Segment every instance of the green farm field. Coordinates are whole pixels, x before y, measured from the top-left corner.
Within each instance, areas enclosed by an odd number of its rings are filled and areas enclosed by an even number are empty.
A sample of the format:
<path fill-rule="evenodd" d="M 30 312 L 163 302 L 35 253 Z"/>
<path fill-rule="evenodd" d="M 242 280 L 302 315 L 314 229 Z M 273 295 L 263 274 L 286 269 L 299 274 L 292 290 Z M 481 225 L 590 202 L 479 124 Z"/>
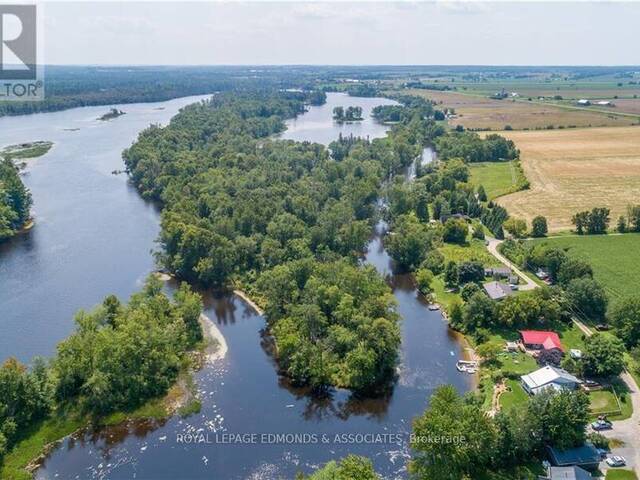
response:
<path fill-rule="evenodd" d="M 636 294 L 640 280 L 640 233 L 629 233 L 621 235 L 616 234 L 592 236 L 570 236 L 536 240 L 530 240 L 536 242 L 546 242 L 551 245 L 567 248 L 570 254 L 586 259 L 593 267 L 595 278 L 603 284 L 612 301 L 629 295 Z"/>
<path fill-rule="evenodd" d="M 487 195 L 490 200 L 511 193 L 521 190 L 523 184 L 526 180 L 519 165 L 515 162 L 481 162 L 469 164 L 471 176 L 469 182 L 476 186 L 482 185 Z"/>

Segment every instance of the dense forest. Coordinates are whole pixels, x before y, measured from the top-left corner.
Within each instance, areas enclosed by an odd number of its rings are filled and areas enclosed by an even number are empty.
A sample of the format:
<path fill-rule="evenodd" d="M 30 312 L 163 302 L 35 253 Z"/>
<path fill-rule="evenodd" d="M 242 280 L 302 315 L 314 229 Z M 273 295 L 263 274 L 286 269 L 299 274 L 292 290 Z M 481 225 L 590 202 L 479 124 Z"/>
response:
<path fill-rule="evenodd" d="M 12 236 L 25 225 L 29 218 L 32 201 L 31 195 L 22 182 L 18 173 L 18 169 L 10 159 L 2 159 L 0 156 L 0 242 Z"/>
<path fill-rule="evenodd" d="M 276 89 L 292 89 L 301 87 L 312 90 L 318 79 L 326 78 L 330 80 L 330 73 L 325 71 L 318 76 L 318 68 L 308 67 L 262 67 L 259 71 L 248 67 L 231 66 L 217 67 L 179 67 L 159 66 L 131 67 L 99 66 L 45 66 L 45 97 L 43 101 L 33 102 L 0 102 L 0 117 L 7 115 L 16 115 L 63 110 L 76 107 L 162 101 L 185 96 L 211 94 L 223 91 L 240 91 L 260 89 L 266 86 Z M 319 104 L 323 102 L 323 92 L 309 97 L 310 104 Z"/>
<path fill-rule="evenodd" d="M 59 344 L 57 355 L 47 363 L 37 358 L 29 370 L 14 359 L 7 359 L 0 369 L 0 465 L 4 455 L 16 441 L 24 437 L 34 423 L 50 417 L 61 421 L 70 409 L 77 415 L 97 417 L 119 410 L 130 410 L 150 399 L 162 396 L 175 381 L 179 373 L 187 364 L 186 353 L 201 341 L 202 335 L 198 320 L 202 309 L 201 299 L 185 283 L 175 293 L 172 302 L 162 291 L 162 283 L 154 277 L 149 277 L 142 291 L 133 295 L 127 304 L 123 304 L 113 295 L 106 298 L 102 304 L 91 312 L 79 311 L 75 318 L 76 330 L 69 338 Z"/>
<path fill-rule="evenodd" d="M 185 108 L 166 128 L 153 127 L 142 133 L 136 143 L 123 154 L 131 179 L 144 196 L 159 201 L 163 204 L 160 263 L 183 279 L 209 286 L 221 287 L 237 282 L 265 300 L 270 330 L 275 339 L 281 367 L 295 382 L 319 387 L 337 385 L 363 391 L 384 384 L 392 374 L 400 341 L 397 323 L 388 289 L 376 274 L 355 267 L 369 237 L 376 212 L 375 203 L 387 178 L 412 162 L 420 153 L 423 144 L 441 129 L 417 107 L 414 116 L 395 128 L 393 137 L 370 141 L 357 138 L 340 138 L 327 149 L 323 145 L 269 139 L 284 128 L 283 119 L 301 113 L 308 100 L 303 94 L 292 92 L 259 91 L 242 94 L 219 94 L 210 101 Z"/>
<path fill-rule="evenodd" d="M 439 138 L 436 145 L 439 156 L 444 160 L 454 158 L 461 158 L 468 162 L 504 161 L 518 158 L 519 153 L 513 141 L 496 134 L 487 135 L 483 140 L 478 134 L 471 132 L 455 132 L 450 135 Z"/>

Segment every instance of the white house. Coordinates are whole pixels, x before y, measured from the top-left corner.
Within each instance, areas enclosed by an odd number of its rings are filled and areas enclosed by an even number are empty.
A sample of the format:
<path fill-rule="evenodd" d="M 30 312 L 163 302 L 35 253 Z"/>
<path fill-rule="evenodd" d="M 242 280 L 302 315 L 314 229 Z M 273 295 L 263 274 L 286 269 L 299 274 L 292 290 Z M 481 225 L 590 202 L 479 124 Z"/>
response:
<path fill-rule="evenodd" d="M 548 365 L 527 375 L 523 375 L 521 378 L 523 388 L 531 395 L 535 395 L 548 388 L 552 388 L 556 390 L 566 389 L 575 390 L 581 382 L 579 379 L 562 369 Z"/>

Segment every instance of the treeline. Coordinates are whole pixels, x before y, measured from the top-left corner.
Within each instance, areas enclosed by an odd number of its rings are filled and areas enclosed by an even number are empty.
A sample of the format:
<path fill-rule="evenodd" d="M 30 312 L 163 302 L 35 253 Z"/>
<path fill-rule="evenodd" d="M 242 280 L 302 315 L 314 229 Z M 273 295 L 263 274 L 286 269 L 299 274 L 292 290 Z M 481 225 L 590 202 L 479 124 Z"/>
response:
<path fill-rule="evenodd" d="M 29 370 L 14 359 L 7 360 L 0 369 L 0 464 L 4 455 L 35 421 L 58 415 L 68 407 L 77 413 L 99 416 L 115 411 L 132 409 L 150 399 L 163 395 L 175 381 L 179 372 L 186 364 L 185 354 L 203 338 L 198 321 L 202 307 L 200 297 L 183 284 L 171 300 L 162 293 L 162 282 L 149 276 L 142 291 L 131 296 L 128 304 L 123 304 L 114 296 L 107 297 L 101 305 L 91 312 L 80 311 L 75 317 L 76 329 L 71 336 L 58 345 L 56 356 L 47 364 L 37 358 Z"/>
<path fill-rule="evenodd" d="M 572 222 L 575 227 L 575 232 L 579 235 L 590 234 L 605 234 L 608 232 L 610 223 L 610 209 L 605 207 L 595 207 L 590 210 L 578 212 L 571 218 Z M 631 204 L 627 206 L 626 216 L 621 214 L 618 218 L 615 229 L 619 233 L 640 232 L 640 205 L 633 205 Z"/>
<path fill-rule="evenodd" d="M 369 84 L 365 83 L 356 83 L 358 84 L 353 84 L 347 87 L 346 91 L 350 96 L 359 97 L 377 97 L 380 93 L 377 88 Z"/>
<path fill-rule="evenodd" d="M 45 79 L 46 94 L 44 100 L 36 102 L 0 102 L 0 116 L 17 115 L 64 110 L 77 107 L 163 101 L 186 96 L 211 94 L 219 92 L 255 90 L 267 86 L 273 89 L 290 90 L 302 86 L 304 90 L 316 90 L 309 98 L 309 104 L 319 105 L 325 102 L 324 92 L 317 91 L 315 87 L 318 77 L 318 68 L 291 67 L 265 67 L 256 72 L 252 67 L 231 66 L 209 67 L 165 67 L 159 66 L 137 67 L 133 66 L 121 67 L 87 66 L 78 67 L 70 66 L 46 66 Z M 324 75 L 331 79 L 331 69 L 327 68 Z"/>
<path fill-rule="evenodd" d="M 461 158 L 468 162 L 477 162 L 506 161 L 518 158 L 519 152 L 513 141 L 496 134 L 487 135 L 483 140 L 478 134 L 471 132 L 454 132 L 449 135 L 440 137 L 435 143 L 436 149 L 440 158 L 443 160 L 454 158 Z"/>
<path fill-rule="evenodd" d="M 0 242 L 12 236 L 23 227 L 30 217 L 30 210 L 32 203 L 31 195 L 20 179 L 17 168 L 10 159 L 2 159 L 0 156 Z"/>
<path fill-rule="evenodd" d="M 374 107 L 371 114 L 378 120 L 382 122 L 397 122 L 406 121 L 416 116 L 420 116 L 423 118 L 429 118 L 434 117 L 437 121 L 441 118 L 436 118 L 436 114 L 441 112 L 434 110 L 432 102 L 420 97 L 405 95 L 395 95 L 391 97 L 401 103 L 401 105 L 382 105 Z"/>
<path fill-rule="evenodd" d="M 358 390 L 370 390 L 390 379 L 397 356 L 398 332 L 388 288 L 371 273 L 354 268 L 370 236 L 379 190 L 385 178 L 414 161 L 434 121 L 418 117 L 394 128 L 394 137 L 370 141 L 353 137 L 337 139 L 327 150 L 323 145 L 276 140 L 267 137 L 284 129 L 283 119 L 301 113 L 306 100 L 290 93 L 264 90 L 242 94 L 219 94 L 210 101 L 184 108 L 166 128 L 150 127 L 123 156 L 134 183 L 145 197 L 163 202 L 160 263 L 183 279 L 217 288 L 237 281 L 266 299 L 269 325 L 275 339 L 281 369 L 298 383 L 319 387 L 339 385 Z M 331 300 L 318 297 L 318 289 L 326 289 Z M 349 303 L 359 306 L 360 314 L 350 308 Z M 282 287 L 273 292 L 271 283 Z M 279 283 L 284 274 L 287 283 Z"/>

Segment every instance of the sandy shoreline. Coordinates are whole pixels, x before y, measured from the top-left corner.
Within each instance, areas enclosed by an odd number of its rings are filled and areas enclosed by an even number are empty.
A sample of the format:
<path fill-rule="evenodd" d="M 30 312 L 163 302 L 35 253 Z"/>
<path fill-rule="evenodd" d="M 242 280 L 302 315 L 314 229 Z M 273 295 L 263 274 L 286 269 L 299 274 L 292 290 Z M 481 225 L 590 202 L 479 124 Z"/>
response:
<path fill-rule="evenodd" d="M 208 362 L 212 363 L 225 357 L 228 350 L 228 346 L 224 337 L 215 323 L 205 315 L 201 314 L 199 318 L 200 324 L 202 328 L 204 338 L 207 340 L 207 346 L 205 349 L 205 354 Z"/>
<path fill-rule="evenodd" d="M 240 290 L 233 290 L 234 294 L 239 297 L 252 307 L 259 315 L 264 315 L 264 311 L 250 298 L 242 291 Z"/>

